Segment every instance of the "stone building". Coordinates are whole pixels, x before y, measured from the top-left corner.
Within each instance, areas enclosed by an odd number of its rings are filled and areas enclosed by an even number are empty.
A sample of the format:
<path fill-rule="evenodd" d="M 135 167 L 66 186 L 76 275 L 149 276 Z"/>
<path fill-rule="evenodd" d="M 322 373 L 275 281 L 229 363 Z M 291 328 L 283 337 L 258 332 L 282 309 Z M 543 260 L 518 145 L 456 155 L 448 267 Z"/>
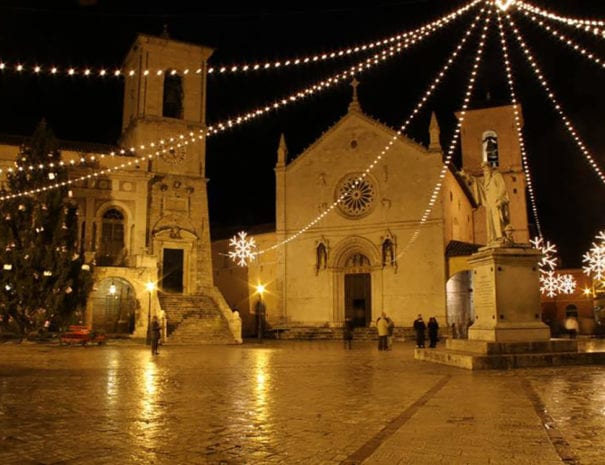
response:
<path fill-rule="evenodd" d="M 125 76 L 121 139 L 115 148 L 63 142 L 62 159 L 74 162 L 70 172 L 73 196 L 80 206 L 80 246 L 88 261 L 95 263 L 95 286 L 87 308 L 86 323 L 110 333 L 145 337 L 152 315 L 163 317 L 169 342 L 239 342 L 241 323 L 247 336 L 258 332 L 257 305 L 262 298 L 264 328 L 288 337 L 336 337 L 347 317 L 359 328 L 369 328 L 383 310 L 401 327 L 409 327 L 417 314 L 436 316 L 443 328 L 454 323 L 462 329 L 472 314 L 472 280 L 466 258 L 486 242 L 485 219 L 462 176 L 451 167 L 444 169 L 438 122 L 432 117 L 427 148 L 364 114 L 355 87 L 347 113 L 300 155 L 289 157 L 286 139 L 283 135 L 276 152 L 276 216 L 274 228 L 250 231 L 263 253 L 247 268 L 240 268 L 226 257 L 230 237 L 211 242 L 205 172 L 205 121 L 207 61 L 213 52 L 207 47 L 139 34 L 124 60 L 124 69 L 135 72 Z M 483 161 L 497 167 L 506 179 L 514 240 L 528 243 L 525 186 L 513 107 L 501 106 L 466 111 L 461 133 L 463 171 L 469 175 L 480 176 Z M 20 141 L 6 140 L 0 146 L 0 165 L 7 167 L 14 162 Z M 267 287 L 263 295 L 256 293 L 258 283 Z M 231 309 L 237 306 L 242 322 Z"/>
<path fill-rule="evenodd" d="M 363 113 L 354 83 L 353 98 L 345 115 L 309 147 L 295 157 L 288 156 L 286 137 L 280 139 L 275 168 L 276 190 L 276 217 L 274 230 L 257 234 L 250 231 L 262 253 L 245 269 L 224 258 L 229 248 L 229 237 L 213 239 L 215 281 L 228 301 L 241 311 L 245 335 L 255 335 L 258 327 L 257 303 L 261 298 L 265 304 L 265 327 L 284 337 L 329 338 L 341 336 L 344 320 L 349 317 L 357 328 L 370 328 L 384 310 L 398 326 L 409 329 L 418 313 L 436 317 L 445 332 L 454 322 L 463 336 L 472 314 L 472 278 L 467 258 L 486 242 L 486 219 L 483 207 L 477 205 L 464 176 L 481 176 L 483 161 L 495 166 L 504 177 L 509 196 L 512 233 L 514 242 L 528 244 L 529 238 L 526 203 L 526 186 L 521 164 L 521 153 L 515 126 L 515 115 L 513 106 L 497 106 L 467 111 L 461 127 L 461 139 L 463 176 L 450 166 L 444 170 L 439 126 L 434 115 L 430 122 L 428 148 L 415 142 Z M 260 283 L 267 288 L 261 297 L 254 288 Z M 424 221 L 420 221 L 433 199 L 435 203 Z M 433 191 L 438 182 L 442 185 L 437 195 Z M 359 337 L 368 331 L 358 330 Z"/>
<path fill-rule="evenodd" d="M 90 297 L 85 319 L 89 326 L 112 333 L 145 338 L 152 315 L 157 315 L 163 319 L 170 342 L 241 342 L 238 323 L 213 281 L 205 169 L 205 138 L 199 136 L 205 131 L 206 63 L 213 51 L 206 47 L 176 41 L 168 38 L 139 35 L 125 58 L 124 69 L 134 70 L 133 76 L 124 76 L 124 96 L 122 134 L 118 146 L 110 147 L 88 144 L 61 143 L 62 160 L 73 165 L 70 169 L 71 189 L 80 211 L 80 247 L 87 260 L 94 264 L 95 287 Z M 5 140 L 0 147 L 0 164 L 6 168 L 14 162 L 21 142 Z"/>

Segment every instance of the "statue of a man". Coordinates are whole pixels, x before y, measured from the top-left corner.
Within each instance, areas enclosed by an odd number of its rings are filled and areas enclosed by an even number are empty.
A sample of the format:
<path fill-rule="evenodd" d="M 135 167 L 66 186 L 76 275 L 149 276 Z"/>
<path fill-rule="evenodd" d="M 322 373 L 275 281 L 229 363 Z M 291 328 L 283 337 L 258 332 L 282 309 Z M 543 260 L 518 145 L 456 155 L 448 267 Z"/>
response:
<path fill-rule="evenodd" d="M 470 185 L 474 196 L 477 203 L 484 206 L 486 210 L 486 225 L 487 243 L 488 245 L 495 242 L 510 241 L 510 224 L 509 199 L 504 178 L 498 170 L 487 162 L 482 163 L 483 177 L 474 177 L 470 178 L 463 173 Z"/>

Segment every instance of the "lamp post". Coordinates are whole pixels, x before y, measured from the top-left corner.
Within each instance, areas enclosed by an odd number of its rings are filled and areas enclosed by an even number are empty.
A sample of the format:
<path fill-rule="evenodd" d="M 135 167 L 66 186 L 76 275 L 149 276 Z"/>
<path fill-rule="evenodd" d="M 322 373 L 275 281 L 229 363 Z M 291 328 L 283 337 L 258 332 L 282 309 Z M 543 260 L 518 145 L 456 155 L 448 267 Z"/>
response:
<path fill-rule="evenodd" d="M 258 342 L 262 344 L 263 338 L 264 311 L 263 294 L 265 290 L 265 286 L 259 283 L 256 287 L 257 292 L 259 296 L 259 299 L 257 303 L 256 313 L 257 317 L 257 334 Z"/>
<path fill-rule="evenodd" d="M 146 284 L 146 288 L 149 292 L 148 307 L 148 312 L 146 338 L 146 345 L 151 345 L 151 302 L 153 290 L 155 289 L 155 283 L 149 280 Z"/>

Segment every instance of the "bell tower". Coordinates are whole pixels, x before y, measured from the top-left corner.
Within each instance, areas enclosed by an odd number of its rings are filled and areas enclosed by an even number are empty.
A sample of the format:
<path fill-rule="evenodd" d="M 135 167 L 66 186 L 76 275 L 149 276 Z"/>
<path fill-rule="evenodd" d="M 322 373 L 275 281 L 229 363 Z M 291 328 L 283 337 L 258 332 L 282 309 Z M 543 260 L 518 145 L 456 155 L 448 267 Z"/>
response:
<path fill-rule="evenodd" d="M 486 162 L 496 167 L 505 179 L 507 191 L 509 197 L 510 223 L 513 228 L 513 236 L 516 243 L 529 243 L 526 192 L 527 187 L 522 165 L 521 147 L 519 141 L 515 124 L 515 109 L 513 105 L 499 106 L 468 110 L 462 123 L 461 129 L 462 169 L 475 176 L 480 176 L 482 172 L 481 165 Z M 474 220 L 475 236 L 480 243 L 486 243 L 485 209 L 481 208 L 474 212 Z M 519 125 L 523 124 L 520 104 L 516 108 L 520 119 Z"/>
<path fill-rule="evenodd" d="M 161 37 L 140 34 L 136 39 L 124 61 L 124 95 L 121 145 L 128 148 L 135 147 L 137 156 L 146 156 L 160 151 L 160 155 L 153 155 L 147 162 L 148 179 L 146 242 L 148 253 L 157 258 L 159 271 L 158 284 L 160 290 L 170 293 L 195 294 L 213 286 L 207 193 L 205 171 L 205 129 L 206 83 L 207 61 L 212 53 L 211 49 L 170 39 L 165 32 Z"/>

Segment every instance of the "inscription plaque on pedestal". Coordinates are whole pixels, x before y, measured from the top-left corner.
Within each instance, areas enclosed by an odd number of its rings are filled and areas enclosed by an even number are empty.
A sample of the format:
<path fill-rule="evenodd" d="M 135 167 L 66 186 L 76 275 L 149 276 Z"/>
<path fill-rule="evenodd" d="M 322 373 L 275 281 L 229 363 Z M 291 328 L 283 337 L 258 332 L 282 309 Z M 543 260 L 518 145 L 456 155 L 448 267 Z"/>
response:
<path fill-rule="evenodd" d="M 468 260 L 473 270 L 473 287 L 475 318 L 473 325 L 469 329 L 469 340 L 476 340 L 494 342 L 509 342 L 548 341 L 550 337 L 550 330 L 541 320 L 538 262 L 540 258 L 540 251 L 529 247 L 519 246 L 517 247 L 486 247 L 475 254 Z"/>

